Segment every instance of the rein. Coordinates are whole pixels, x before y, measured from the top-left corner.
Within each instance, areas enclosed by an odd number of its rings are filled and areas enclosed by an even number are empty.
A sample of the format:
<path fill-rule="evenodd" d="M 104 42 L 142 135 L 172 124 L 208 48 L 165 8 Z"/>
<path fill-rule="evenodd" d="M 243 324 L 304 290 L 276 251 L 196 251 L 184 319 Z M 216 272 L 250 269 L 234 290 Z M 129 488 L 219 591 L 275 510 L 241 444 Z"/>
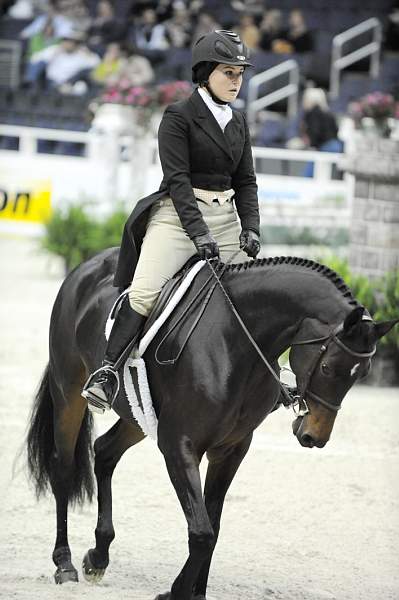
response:
<path fill-rule="evenodd" d="M 155 353 L 155 360 L 160 365 L 174 365 L 180 357 L 188 341 L 202 316 L 217 285 L 219 286 L 229 305 L 233 313 L 236 317 L 243 331 L 274 379 L 278 384 L 284 399 L 282 402 L 286 408 L 288 408 L 297 404 L 297 399 L 291 395 L 286 385 L 282 383 L 279 377 L 264 355 L 256 342 L 250 333 L 221 282 L 221 279 L 227 267 L 234 259 L 241 250 L 238 250 L 233 253 L 225 264 L 219 276 L 216 272 L 211 261 L 207 259 L 206 261 L 211 271 L 211 274 L 191 301 L 186 308 L 160 342 L 157 347 Z M 212 278 L 216 281 L 209 290 L 197 315 L 179 351 L 176 356 L 170 359 L 164 360 L 159 359 L 158 353 L 161 347 L 183 319 L 199 296 Z"/>
<path fill-rule="evenodd" d="M 159 359 L 158 354 L 161 348 L 171 334 L 181 322 L 213 277 L 215 272 L 209 259 L 206 259 L 207 264 L 209 265 L 212 271 L 211 275 L 209 276 L 182 313 L 178 318 L 170 329 L 161 340 L 156 349 L 155 354 L 156 363 L 162 366 L 175 364 L 180 357 L 193 332 L 197 326 L 212 296 L 218 282 L 214 283 L 208 292 L 188 333 L 179 351 L 176 356 L 170 359 L 164 360 Z M 227 267 L 239 253 L 240 249 L 233 253 L 223 267 L 221 274 L 222 277 Z M 216 277 L 220 284 L 220 282 L 217 276 Z"/>
<path fill-rule="evenodd" d="M 342 404 L 336 405 L 329 402 L 308 389 L 313 375 L 322 357 L 329 347 L 330 343 L 334 343 L 351 356 L 358 358 L 370 358 L 376 353 L 376 346 L 369 352 L 356 352 L 344 344 L 337 336 L 343 329 L 342 323 L 328 334 L 321 337 L 294 342 L 290 346 L 303 345 L 308 345 L 320 342 L 327 342 L 320 346 L 319 350 L 306 375 L 305 384 L 300 394 L 292 394 L 288 386 L 281 381 L 278 375 L 261 350 L 243 321 L 221 281 L 227 267 L 234 259 L 241 250 L 233 253 L 222 269 L 220 275 L 218 275 L 210 260 L 205 259 L 211 271 L 211 274 L 180 316 L 159 343 L 155 352 L 155 359 L 159 365 L 168 365 L 175 364 L 181 355 L 188 341 L 203 315 L 205 310 L 216 287 L 219 286 L 230 308 L 247 338 L 274 379 L 278 383 L 283 400 L 278 401 L 276 408 L 282 403 L 287 409 L 292 407 L 297 417 L 302 417 L 310 412 L 305 397 L 308 396 L 331 411 L 338 412 Z M 212 278 L 216 280 L 208 292 L 190 329 L 178 353 L 174 358 L 166 360 L 160 360 L 157 355 L 161 347 L 183 319 Z M 362 319 L 372 321 L 371 317 L 363 315 Z M 298 410 L 294 409 L 298 405 Z"/>

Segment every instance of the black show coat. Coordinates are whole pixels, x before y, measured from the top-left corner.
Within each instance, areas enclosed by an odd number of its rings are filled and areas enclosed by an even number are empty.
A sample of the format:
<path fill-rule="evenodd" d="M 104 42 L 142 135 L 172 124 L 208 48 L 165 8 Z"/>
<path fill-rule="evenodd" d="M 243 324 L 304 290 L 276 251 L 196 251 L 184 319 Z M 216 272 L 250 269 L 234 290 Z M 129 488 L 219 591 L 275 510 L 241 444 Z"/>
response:
<path fill-rule="evenodd" d="M 243 229 L 250 229 L 259 234 L 259 214 L 256 179 L 254 172 L 249 132 L 244 115 L 234 109 L 232 118 L 223 132 L 213 115 L 196 89 L 188 99 L 168 106 L 163 116 L 158 133 L 159 153 L 164 176 L 159 190 L 139 201 L 125 224 L 114 283 L 115 287 L 126 287 L 132 281 L 147 223 L 149 210 L 154 203 L 170 195 L 186 233 L 191 238 L 208 232 L 208 227 L 203 218 L 192 189 L 197 188 L 219 191 L 227 190 L 233 188 L 235 192 L 234 200 Z"/>

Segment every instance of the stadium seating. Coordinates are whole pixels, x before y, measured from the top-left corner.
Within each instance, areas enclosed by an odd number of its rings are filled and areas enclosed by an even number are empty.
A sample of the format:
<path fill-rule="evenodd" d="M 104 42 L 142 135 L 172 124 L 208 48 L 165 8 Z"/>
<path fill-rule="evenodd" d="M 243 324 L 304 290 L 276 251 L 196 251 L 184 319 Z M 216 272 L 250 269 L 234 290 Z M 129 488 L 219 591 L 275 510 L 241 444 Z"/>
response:
<path fill-rule="evenodd" d="M 333 36 L 373 16 L 378 17 L 384 26 L 392 4 L 391 0 L 361 0 L 337 0 L 333 3 L 322 3 L 318 0 L 268 0 L 267 9 L 275 8 L 282 11 L 285 19 L 291 9 L 297 8 L 303 11 L 307 23 L 314 36 L 315 52 L 302 54 L 277 54 L 260 50 L 252 53 L 251 59 L 255 70 L 246 72 L 241 92 L 241 109 L 244 109 L 248 91 L 248 81 L 251 74 L 262 72 L 288 59 L 294 59 L 299 65 L 301 76 L 301 90 L 310 83 L 328 89 Z M 90 123 L 87 107 L 95 92 L 90 92 L 81 96 L 64 96 L 57 92 L 45 90 L 39 93 L 28 89 L 11 89 L 0 78 L 0 123 L 81 131 L 88 130 Z M 348 103 L 371 91 L 380 90 L 398 95 L 399 54 L 383 52 L 378 80 L 370 79 L 368 71 L 369 58 L 347 68 L 343 73 L 339 98 L 331 102 L 331 108 L 338 113 L 345 113 Z M 190 48 L 175 48 L 163 53 L 164 61 L 154 65 L 157 82 L 185 79 L 191 80 Z M 282 117 L 265 121 L 257 133 L 257 142 L 267 145 L 282 145 L 291 137 L 296 125 Z M 224 0 L 204 0 L 203 9 L 212 13 L 225 28 L 237 23 L 240 15 Z M 19 33 L 30 21 L 3 17 L 0 21 L 0 40 L 20 40 Z M 66 150 L 78 156 L 82 149 L 76 146 L 58 146 L 44 140 L 41 146 L 42 151 L 62 152 Z M 288 83 L 285 75 L 266 84 L 261 88 L 260 93 L 269 93 Z M 120 18 L 127 18 L 130 3 L 120 0 L 116 0 L 114 4 L 116 13 Z M 0 149 L 17 149 L 15 139 L 0 138 Z M 346 52 L 356 49 L 359 43 L 366 44 L 368 33 L 361 40 L 349 43 Z M 87 0 L 87 5 L 92 16 L 96 13 L 97 0 Z M 280 112 L 286 108 L 286 100 L 272 107 L 273 111 Z"/>

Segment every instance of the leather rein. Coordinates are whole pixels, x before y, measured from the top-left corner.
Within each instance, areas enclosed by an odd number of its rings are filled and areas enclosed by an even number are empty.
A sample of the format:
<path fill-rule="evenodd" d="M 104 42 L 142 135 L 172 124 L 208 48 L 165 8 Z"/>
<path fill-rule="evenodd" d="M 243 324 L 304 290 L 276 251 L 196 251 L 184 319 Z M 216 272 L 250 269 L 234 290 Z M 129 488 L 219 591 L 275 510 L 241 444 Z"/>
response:
<path fill-rule="evenodd" d="M 315 401 L 333 412 L 337 412 L 341 407 L 342 401 L 339 405 L 333 404 L 316 394 L 309 389 L 312 377 L 322 357 L 325 353 L 331 343 L 334 343 L 351 356 L 360 359 L 370 358 L 376 353 L 376 346 L 370 352 L 356 352 L 343 343 L 337 336 L 343 329 L 342 323 L 327 335 L 321 337 L 291 343 L 291 346 L 300 345 L 308 345 L 320 342 L 325 342 L 320 346 L 319 350 L 306 375 L 305 384 L 299 395 L 291 393 L 287 385 L 283 383 L 267 359 L 250 333 L 236 309 L 231 299 L 227 293 L 222 283 L 211 262 L 207 260 L 208 265 L 214 276 L 233 313 L 237 319 L 243 331 L 274 379 L 278 383 L 283 399 L 278 402 L 276 408 L 282 403 L 287 409 L 292 407 L 297 417 L 302 417 L 310 412 L 305 398 L 308 396 Z M 372 321 L 371 317 L 363 315 L 362 320 Z M 294 409 L 298 406 L 298 410 Z"/>
<path fill-rule="evenodd" d="M 337 336 L 343 329 L 343 324 L 339 325 L 327 335 L 317 338 L 294 342 L 290 346 L 307 345 L 323 342 L 306 375 L 305 384 L 299 394 L 292 394 L 288 386 L 281 381 L 279 376 L 267 359 L 252 336 L 236 309 L 221 280 L 228 264 L 232 262 L 239 251 L 233 253 L 229 260 L 225 263 L 219 276 L 214 267 L 211 260 L 206 260 L 212 274 L 207 280 L 179 318 L 168 332 L 162 339 L 155 351 L 155 359 L 159 365 L 175 364 L 181 355 L 190 337 L 203 314 L 216 286 L 220 288 L 245 335 L 274 379 L 279 385 L 282 399 L 278 401 L 274 410 L 282 404 L 288 409 L 292 407 L 297 417 L 302 417 L 310 412 L 306 400 L 306 396 L 333 412 L 337 412 L 341 407 L 341 402 L 339 405 L 333 404 L 316 394 L 309 389 L 312 377 L 321 359 L 331 343 L 334 343 L 351 356 L 359 359 L 370 358 L 376 353 L 376 346 L 369 352 L 356 352 L 344 344 Z M 162 345 L 185 316 L 194 302 L 205 288 L 212 277 L 216 280 L 207 294 L 196 318 L 176 357 L 166 360 L 160 360 L 158 354 Z M 372 321 L 371 317 L 363 315 L 362 320 Z"/>

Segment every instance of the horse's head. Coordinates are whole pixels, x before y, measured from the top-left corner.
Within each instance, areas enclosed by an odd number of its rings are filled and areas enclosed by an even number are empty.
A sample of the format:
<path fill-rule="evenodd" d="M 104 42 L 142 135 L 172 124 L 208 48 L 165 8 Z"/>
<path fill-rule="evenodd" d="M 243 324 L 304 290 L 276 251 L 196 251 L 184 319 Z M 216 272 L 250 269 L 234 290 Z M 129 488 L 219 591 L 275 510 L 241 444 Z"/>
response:
<path fill-rule="evenodd" d="M 376 323 L 366 315 L 363 307 L 356 307 L 336 329 L 326 334 L 324 325 L 322 335 L 315 335 L 315 323 L 310 319 L 305 321 L 299 333 L 300 339 L 292 344 L 290 359 L 291 366 L 296 376 L 299 395 L 299 413 L 293 424 L 293 432 L 302 446 L 309 447 L 324 447 L 330 437 L 336 416 L 345 395 L 355 382 L 365 376 L 368 372 L 377 341 L 387 333 L 399 320 Z"/>

